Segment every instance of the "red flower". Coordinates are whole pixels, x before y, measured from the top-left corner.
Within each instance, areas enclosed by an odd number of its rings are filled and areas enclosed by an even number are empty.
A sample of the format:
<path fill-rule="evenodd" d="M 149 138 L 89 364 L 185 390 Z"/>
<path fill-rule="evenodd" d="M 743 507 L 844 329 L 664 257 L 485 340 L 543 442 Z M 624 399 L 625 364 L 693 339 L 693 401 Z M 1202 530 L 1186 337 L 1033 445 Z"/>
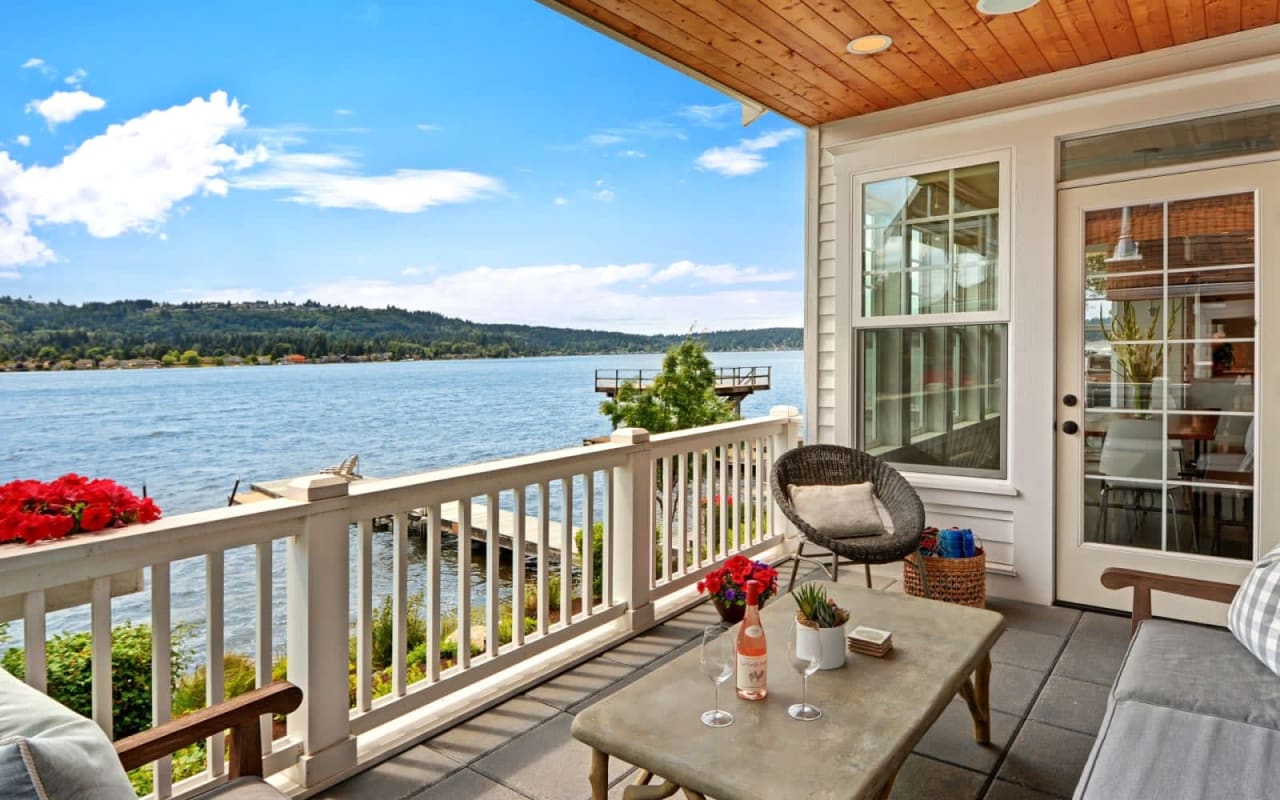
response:
<path fill-rule="evenodd" d="M 140 499 L 127 489 L 112 481 L 103 479 L 89 480 L 72 472 L 47 483 L 29 480 L 19 480 L 0 486 L 0 543 L 19 540 L 30 543 L 46 539 L 60 538 L 76 532 L 91 532 L 138 522 L 149 522 L 159 518 L 160 510 L 151 499 Z"/>

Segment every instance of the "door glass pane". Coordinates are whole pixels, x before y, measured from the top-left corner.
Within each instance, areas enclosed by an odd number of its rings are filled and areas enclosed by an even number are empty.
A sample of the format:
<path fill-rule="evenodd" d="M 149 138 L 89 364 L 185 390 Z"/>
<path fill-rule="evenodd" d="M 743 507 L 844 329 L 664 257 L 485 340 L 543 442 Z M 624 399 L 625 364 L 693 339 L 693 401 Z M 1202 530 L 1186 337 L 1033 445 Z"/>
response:
<path fill-rule="evenodd" d="M 1085 541 L 1252 559 L 1253 424 L 1255 319 L 1253 195 L 1239 194 L 1087 212 L 1085 222 L 1085 412 L 1084 417 Z"/>
<path fill-rule="evenodd" d="M 921 219 L 948 215 L 950 211 L 950 171 L 942 171 L 912 177 L 908 182 L 907 205 L 907 214 L 910 219 Z"/>

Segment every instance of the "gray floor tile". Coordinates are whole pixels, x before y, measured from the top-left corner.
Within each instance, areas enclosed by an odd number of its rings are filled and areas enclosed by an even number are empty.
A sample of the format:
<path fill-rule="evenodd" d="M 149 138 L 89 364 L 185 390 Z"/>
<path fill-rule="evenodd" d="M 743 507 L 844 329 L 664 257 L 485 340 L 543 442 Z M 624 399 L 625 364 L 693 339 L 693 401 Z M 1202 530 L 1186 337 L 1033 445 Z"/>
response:
<path fill-rule="evenodd" d="M 1108 686 L 1113 683 L 1127 649 L 1127 643 L 1116 643 L 1102 639 L 1081 638 L 1073 636 L 1053 670 L 1054 675 L 1102 684 Z"/>
<path fill-rule="evenodd" d="M 565 710 L 604 689 L 635 671 L 635 667 L 601 658 L 596 658 L 557 676 L 529 691 L 526 696 L 560 709 Z"/>
<path fill-rule="evenodd" d="M 389 800 L 398 800 L 412 796 L 426 787 L 434 785 L 462 768 L 461 764 L 439 753 L 422 746 L 416 746 L 316 795 L 316 800 L 363 800 L 374 797 Z"/>
<path fill-rule="evenodd" d="M 1127 617 L 1089 612 L 1085 612 L 1072 637 L 1106 641 L 1115 644 L 1127 644 L 1130 637 L 1130 630 L 1131 620 Z"/>
<path fill-rule="evenodd" d="M 1070 797 L 1084 767 L 1093 744 L 1093 736 L 1051 726 L 1029 719 L 1024 723 L 1001 768 L 998 778 L 1059 797 Z"/>
<path fill-rule="evenodd" d="M 720 623 L 719 617 L 712 607 L 711 615 L 683 616 L 674 618 L 650 630 L 647 634 L 657 635 L 663 638 L 671 638 L 686 642 L 701 638 L 704 628 Z"/>
<path fill-rule="evenodd" d="M 567 709 L 569 713 L 576 714 L 585 708 L 609 696 L 650 673 L 646 670 L 637 670 L 617 681 L 600 691 Z"/>
<path fill-rule="evenodd" d="M 1046 673 L 1004 663 L 994 662 L 990 682 L 990 704 L 992 709 L 1024 717 L 1046 677 Z"/>
<path fill-rule="evenodd" d="M 527 800 L 524 796 L 469 769 L 465 769 L 418 795 L 413 796 L 412 800 L 457 800 L 462 797 L 471 800 Z M 364 796 L 370 800 L 377 798 L 381 799 L 380 795 L 371 794 Z"/>
<path fill-rule="evenodd" d="M 889 800 L 922 800 L 926 798 L 945 798 L 949 800 L 977 800 L 986 778 L 984 774 L 913 754 L 909 756 L 897 776 Z"/>
<path fill-rule="evenodd" d="M 524 732 L 551 718 L 558 712 L 556 708 L 526 697 L 516 697 L 426 742 L 426 746 L 463 764 L 469 764 Z"/>
<path fill-rule="evenodd" d="M 1058 797 L 1004 781 L 996 780 L 991 786 L 983 800 L 1063 800 Z"/>
<path fill-rule="evenodd" d="M 1098 732 L 1105 710 L 1110 690 L 1108 686 L 1051 675 L 1028 717 L 1033 719 L 1093 736 Z"/>
<path fill-rule="evenodd" d="M 992 650 L 991 656 L 993 661 L 1017 666 L 1042 672 L 1048 672 L 1057 658 L 1065 640 L 1060 637 L 1012 628 L 1004 631 Z"/>
<path fill-rule="evenodd" d="M 572 737 L 570 731 L 573 716 L 560 713 L 555 719 L 519 737 L 474 764 L 473 768 L 482 774 L 500 780 L 503 784 L 537 800 L 587 800 L 591 794 L 588 776 L 590 761 L 590 748 Z M 618 759 L 610 759 L 610 783 L 621 778 L 631 767 Z"/>
<path fill-rule="evenodd" d="M 633 783 L 639 772 L 636 768 L 632 768 L 625 773 L 617 782 L 612 785 L 608 794 L 609 800 L 622 800 L 625 789 Z"/>
<path fill-rule="evenodd" d="M 989 773 L 994 767 L 1000 753 L 1006 746 L 1018 722 L 1018 717 L 996 711 L 992 712 L 992 744 L 982 745 L 974 741 L 972 717 L 963 701 L 953 701 L 915 747 L 915 752 L 947 763 Z"/>
<path fill-rule="evenodd" d="M 697 650 L 701 645 L 701 640 L 697 639 L 689 642 L 643 667 L 644 672 L 651 672 L 664 666 L 671 661 L 692 650 Z"/>
<path fill-rule="evenodd" d="M 1067 636 L 1080 618 L 1081 612 L 1076 610 L 1028 603 L 1002 598 L 988 597 L 986 607 L 990 610 L 997 611 L 1005 617 L 1006 625 L 1010 628 L 1061 637 Z"/>
<path fill-rule="evenodd" d="M 686 643 L 686 639 L 649 632 L 632 639 L 606 652 L 601 658 L 638 668 L 643 667 Z"/>

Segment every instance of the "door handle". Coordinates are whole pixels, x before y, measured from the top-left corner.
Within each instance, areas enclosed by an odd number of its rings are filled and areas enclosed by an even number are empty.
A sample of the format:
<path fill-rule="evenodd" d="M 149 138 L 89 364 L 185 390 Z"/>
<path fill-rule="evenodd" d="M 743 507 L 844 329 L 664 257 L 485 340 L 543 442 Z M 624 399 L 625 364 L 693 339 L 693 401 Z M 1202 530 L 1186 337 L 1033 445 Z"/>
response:
<path fill-rule="evenodd" d="M 1073 394 L 1066 394 L 1062 400 L 1063 404 L 1068 407 L 1072 407 L 1076 406 L 1078 402 L 1078 398 Z"/>
<path fill-rule="evenodd" d="M 1061 427 L 1063 432 L 1070 435 L 1076 434 L 1079 430 L 1078 424 L 1072 420 L 1063 422 Z"/>

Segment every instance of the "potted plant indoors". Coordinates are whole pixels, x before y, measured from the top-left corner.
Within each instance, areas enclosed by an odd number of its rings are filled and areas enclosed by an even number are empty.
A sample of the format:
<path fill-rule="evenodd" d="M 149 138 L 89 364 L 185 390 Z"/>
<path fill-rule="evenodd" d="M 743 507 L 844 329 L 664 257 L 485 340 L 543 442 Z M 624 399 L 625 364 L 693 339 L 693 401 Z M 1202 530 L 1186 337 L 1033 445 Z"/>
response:
<path fill-rule="evenodd" d="M 806 583 L 796 588 L 792 593 L 798 608 L 796 616 L 798 625 L 796 647 L 797 655 L 803 656 L 821 647 L 821 660 L 819 669 L 825 670 L 841 668 L 846 662 L 846 627 L 850 616 L 848 611 L 837 606 L 834 599 L 828 598 L 825 587 L 814 583 Z"/>

